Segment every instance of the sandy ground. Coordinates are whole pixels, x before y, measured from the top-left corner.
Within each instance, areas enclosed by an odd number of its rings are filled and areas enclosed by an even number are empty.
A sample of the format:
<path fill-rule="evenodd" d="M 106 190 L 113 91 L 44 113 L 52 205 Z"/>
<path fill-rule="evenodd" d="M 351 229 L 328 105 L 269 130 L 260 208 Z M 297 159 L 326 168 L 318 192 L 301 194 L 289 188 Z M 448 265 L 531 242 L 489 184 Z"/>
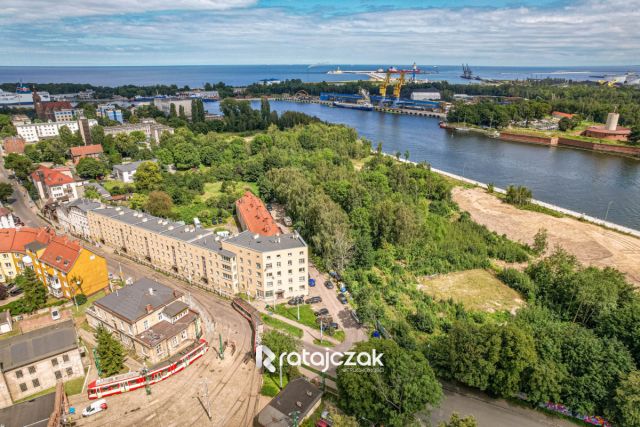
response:
<path fill-rule="evenodd" d="M 461 209 L 469 212 L 475 221 L 500 234 L 506 234 L 510 239 L 531 244 L 535 235 L 540 228 L 547 228 L 550 251 L 558 245 L 574 255 L 584 264 L 601 267 L 612 266 L 625 274 L 630 283 L 640 288 L 640 239 L 568 217 L 558 218 L 545 214 L 518 209 L 503 202 L 479 188 L 468 189 L 457 187 L 453 191 L 453 198 L 459 205 Z"/>

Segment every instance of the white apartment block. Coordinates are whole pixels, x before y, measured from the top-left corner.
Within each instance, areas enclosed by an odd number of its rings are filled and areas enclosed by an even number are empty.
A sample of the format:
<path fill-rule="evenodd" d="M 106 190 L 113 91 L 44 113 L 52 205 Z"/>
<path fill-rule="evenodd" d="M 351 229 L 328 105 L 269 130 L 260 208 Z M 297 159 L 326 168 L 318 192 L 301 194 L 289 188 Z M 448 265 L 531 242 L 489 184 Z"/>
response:
<path fill-rule="evenodd" d="M 58 122 L 36 123 L 17 125 L 16 130 L 19 136 L 20 136 L 27 142 L 37 142 L 41 139 L 57 137 L 59 134 L 60 130 L 63 126 L 67 126 L 72 133 L 79 131 L 80 125 L 78 121 L 62 121 Z M 93 119 L 89 119 L 88 121 L 90 128 L 98 124 L 97 120 Z"/>
<path fill-rule="evenodd" d="M 157 123 L 152 119 L 142 120 L 142 123 L 132 124 L 127 124 L 116 126 L 109 126 L 104 128 L 104 135 L 116 135 L 122 133 L 129 134 L 136 131 L 140 131 L 145 134 L 147 141 L 151 141 L 158 143 L 163 132 L 174 133 L 174 129 L 171 127 Z"/>

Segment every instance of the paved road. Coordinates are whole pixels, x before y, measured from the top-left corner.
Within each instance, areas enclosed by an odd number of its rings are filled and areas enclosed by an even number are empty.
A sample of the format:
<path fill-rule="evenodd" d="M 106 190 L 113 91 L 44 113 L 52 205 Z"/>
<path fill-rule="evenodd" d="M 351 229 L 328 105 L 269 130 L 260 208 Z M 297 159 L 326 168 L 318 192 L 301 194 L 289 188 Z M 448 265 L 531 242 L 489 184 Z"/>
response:
<path fill-rule="evenodd" d="M 4 166 L 4 158 L 0 156 L 0 181 L 11 183 L 14 189 L 13 194 L 9 200 L 9 203 L 15 215 L 16 215 L 23 221 L 26 226 L 35 227 L 40 226 L 40 220 L 30 207 L 33 206 L 33 202 L 29 199 L 25 189 L 16 182 L 16 180 L 10 180 L 8 177 L 8 173 Z"/>

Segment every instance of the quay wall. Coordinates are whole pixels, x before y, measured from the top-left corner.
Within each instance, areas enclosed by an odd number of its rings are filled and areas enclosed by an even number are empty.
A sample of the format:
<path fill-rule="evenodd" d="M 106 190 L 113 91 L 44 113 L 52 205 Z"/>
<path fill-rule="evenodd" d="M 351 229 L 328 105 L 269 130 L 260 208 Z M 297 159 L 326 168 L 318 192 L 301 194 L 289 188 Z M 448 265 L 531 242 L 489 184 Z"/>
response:
<path fill-rule="evenodd" d="M 640 147 L 632 147 L 628 146 L 604 144 L 561 137 L 558 140 L 558 145 L 584 149 L 608 153 L 619 154 L 623 154 L 623 155 L 640 157 Z"/>
<path fill-rule="evenodd" d="M 517 142 L 537 144 L 541 145 L 552 146 L 558 145 L 558 137 L 548 137 L 544 136 L 528 135 L 502 131 L 499 135 L 499 139 L 501 140 Z"/>

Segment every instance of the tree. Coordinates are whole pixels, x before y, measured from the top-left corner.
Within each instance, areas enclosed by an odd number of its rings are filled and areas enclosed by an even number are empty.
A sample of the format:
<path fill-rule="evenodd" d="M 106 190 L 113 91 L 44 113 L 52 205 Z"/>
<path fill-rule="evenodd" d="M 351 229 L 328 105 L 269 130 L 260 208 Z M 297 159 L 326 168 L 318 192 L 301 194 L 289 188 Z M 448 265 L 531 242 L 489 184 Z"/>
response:
<path fill-rule="evenodd" d="M 134 182 L 138 191 L 149 191 L 157 188 L 163 179 L 158 164 L 154 162 L 143 162 L 138 167 L 134 176 Z"/>
<path fill-rule="evenodd" d="M 34 169 L 33 163 L 28 157 L 15 153 L 9 153 L 5 159 L 5 167 L 9 169 L 13 170 L 17 178 L 24 180 L 28 178 L 31 173 Z"/>
<path fill-rule="evenodd" d="M 91 200 L 100 200 L 101 196 L 97 189 L 93 186 L 86 186 L 85 189 L 84 193 L 84 197 Z"/>
<path fill-rule="evenodd" d="M 13 188 L 10 183 L 6 182 L 0 182 L 0 202 L 5 203 L 9 200 L 13 193 Z"/>
<path fill-rule="evenodd" d="M 187 143 L 178 143 L 173 149 L 173 157 L 175 160 L 175 165 L 177 169 L 182 170 L 190 169 L 195 167 L 200 164 L 200 156 L 197 149 L 193 144 Z"/>
<path fill-rule="evenodd" d="M 623 379 L 617 388 L 614 397 L 615 408 L 613 411 L 613 421 L 620 426 L 633 427 L 640 427 L 640 371 L 634 370 L 624 379 Z"/>
<path fill-rule="evenodd" d="M 529 204 L 532 196 L 532 192 L 527 187 L 521 186 L 516 187 L 512 185 L 509 185 L 506 192 L 505 201 L 508 203 L 518 206 L 524 206 Z"/>
<path fill-rule="evenodd" d="M 267 346 L 275 354 L 274 365 L 276 368 L 276 372 L 272 374 L 274 377 L 279 377 L 279 369 L 282 369 L 283 376 L 289 381 L 300 375 L 297 366 L 292 366 L 287 363 L 286 358 L 283 359 L 283 366 L 278 366 L 281 354 L 285 353 L 289 354 L 300 350 L 300 342 L 295 338 L 290 335 L 274 330 L 270 330 L 263 334 L 262 340 L 262 344 Z"/>
<path fill-rule="evenodd" d="M 21 274 L 16 277 L 14 282 L 16 286 L 23 290 L 24 294 L 21 300 L 24 308 L 25 312 L 30 313 L 39 309 L 45 306 L 47 298 L 47 292 L 45 286 L 37 277 L 33 269 L 27 267 Z"/>
<path fill-rule="evenodd" d="M 144 206 L 145 211 L 155 216 L 165 217 L 170 217 L 172 212 L 173 206 L 173 202 L 170 196 L 166 193 L 162 191 L 152 191 L 149 195 L 147 200 Z"/>
<path fill-rule="evenodd" d="M 170 104 L 170 109 L 169 116 L 170 118 L 174 118 L 177 117 L 176 109 L 176 105 L 173 103 Z"/>
<path fill-rule="evenodd" d="M 372 369 L 362 370 L 342 365 L 337 368 L 337 381 L 340 405 L 347 413 L 352 415 L 357 419 L 366 419 L 373 423 L 394 426 L 403 426 L 411 422 L 415 413 L 424 409 L 428 405 L 437 405 L 442 397 L 441 387 L 427 361 L 421 353 L 405 350 L 391 340 L 376 339 L 371 341 L 358 343 L 353 350 L 357 353 L 364 352 L 372 355 L 375 348 L 377 354 L 383 354 L 381 359 L 383 366 Z"/>
<path fill-rule="evenodd" d="M 631 128 L 631 132 L 628 138 L 628 143 L 632 145 L 640 145 L 640 124 L 636 124 Z"/>
<path fill-rule="evenodd" d="M 569 118 L 565 117 L 562 117 L 558 123 L 558 128 L 559 130 L 564 132 L 568 130 L 572 129 L 572 122 Z"/>
<path fill-rule="evenodd" d="M 107 329 L 100 325 L 95 334 L 97 344 L 96 351 L 99 361 L 102 377 L 108 377 L 118 374 L 124 367 L 124 363 L 125 353 L 122 344 L 115 338 L 111 334 Z"/>
<path fill-rule="evenodd" d="M 83 158 L 77 163 L 76 170 L 79 176 L 86 179 L 95 179 L 99 177 L 104 176 L 108 171 L 107 165 L 97 159 L 88 157 L 87 158 Z"/>
<path fill-rule="evenodd" d="M 466 417 L 462 418 L 456 413 L 454 412 L 451 416 L 448 422 L 441 422 L 437 427 L 477 427 L 477 423 L 474 417 L 470 415 Z"/>
<path fill-rule="evenodd" d="M 547 240 L 548 234 L 546 228 L 540 228 L 534 237 L 534 242 L 532 248 L 536 254 L 540 254 L 544 253 L 547 248 L 548 243 Z"/>

